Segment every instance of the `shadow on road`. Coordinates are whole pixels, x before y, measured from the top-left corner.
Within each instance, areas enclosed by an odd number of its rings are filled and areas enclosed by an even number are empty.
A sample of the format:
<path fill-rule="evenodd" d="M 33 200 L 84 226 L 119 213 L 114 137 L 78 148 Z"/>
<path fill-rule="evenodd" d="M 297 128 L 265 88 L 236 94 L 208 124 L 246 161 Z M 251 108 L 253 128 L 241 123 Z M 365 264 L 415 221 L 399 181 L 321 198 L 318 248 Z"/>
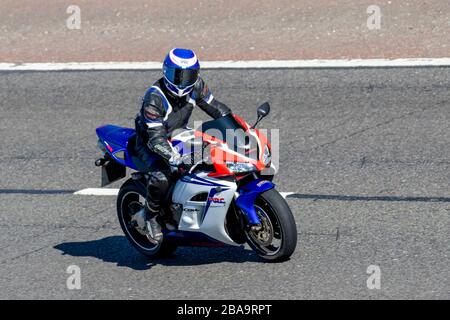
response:
<path fill-rule="evenodd" d="M 75 242 L 68 242 L 59 244 L 53 247 L 61 251 L 63 255 L 68 255 L 76 257 L 93 257 L 101 260 L 105 262 L 115 263 L 120 267 L 127 267 L 136 270 L 147 270 L 156 265 L 173 266 L 191 266 L 227 262 L 237 263 L 250 262 L 262 262 L 258 256 L 250 250 L 240 247 L 208 248 L 179 247 L 172 257 L 161 259 L 153 259 L 146 257 L 135 250 L 129 243 L 125 236 L 110 236 L 101 239 L 89 241 Z"/>

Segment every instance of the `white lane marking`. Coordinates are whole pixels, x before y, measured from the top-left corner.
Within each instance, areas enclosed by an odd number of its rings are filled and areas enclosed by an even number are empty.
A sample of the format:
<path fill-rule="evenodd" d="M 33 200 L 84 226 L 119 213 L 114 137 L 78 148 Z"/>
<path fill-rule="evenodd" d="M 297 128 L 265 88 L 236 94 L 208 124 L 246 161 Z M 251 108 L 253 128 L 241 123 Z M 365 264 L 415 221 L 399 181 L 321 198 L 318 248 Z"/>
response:
<path fill-rule="evenodd" d="M 302 60 L 277 60 L 221 61 L 202 61 L 201 65 L 203 69 L 217 69 L 226 68 L 237 69 L 260 68 L 349 68 L 372 67 L 418 67 L 441 66 L 450 66 L 450 58 L 404 58 L 400 59 L 324 59 Z M 55 63 L 22 63 L 18 64 L 12 63 L 0 63 L 0 71 L 53 71 L 76 70 L 161 70 L 162 62 L 149 61 L 147 62 L 77 62 Z"/>
<path fill-rule="evenodd" d="M 280 192 L 281 196 L 286 199 L 289 195 L 294 194 L 294 192 Z"/>
<path fill-rule="evenodd" d="M 120 189 L 116 188 L 87 188 L 75 192 L 74 195 L 80 195 L 99 196 L 117 196 Z M 280 192 L 284 199 L 285 198 L 290 195 L 295 193 L 293 192 Z"/>
<path fill-rule="evenodd" d="M 86 195 L 105 196 L 114 196 L 118 195 L 119 189 L 113 188 L 87 188 L 75 192 L 74 195 Z"/>

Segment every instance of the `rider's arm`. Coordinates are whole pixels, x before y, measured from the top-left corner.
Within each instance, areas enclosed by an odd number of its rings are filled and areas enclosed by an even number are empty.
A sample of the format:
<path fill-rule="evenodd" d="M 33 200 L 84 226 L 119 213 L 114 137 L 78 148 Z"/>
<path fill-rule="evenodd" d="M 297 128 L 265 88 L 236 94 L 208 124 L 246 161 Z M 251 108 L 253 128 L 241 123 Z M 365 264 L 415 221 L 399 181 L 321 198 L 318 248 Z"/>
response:
<path fill-rule="evenodd" d="M 146 94 L 143 100 L 143 104 L 141 110 L 141 116 L 146 126 L 146 130 L 148 135 L 148 140 L 147 145 L 150 150 L 160 155 L 163 159 L 168 160 L 176 154 L 168 142 L 167 132 L 163 122 L 165 111 L 163 104 L 162 99 L 159 95 L 152 93 L 149 94 Z"/>
<path fill-rule="evenodd" d="M 202 78 L 199 78 L 194 87 L 194 89 L 191 95 L 192 99 L 194 99 L 199 107 L 210 116 L 215 119 L 219 118 L 228 114 L 231 113 L 230 108 L 216 99 L 214 97 L 207 86 Z"/>

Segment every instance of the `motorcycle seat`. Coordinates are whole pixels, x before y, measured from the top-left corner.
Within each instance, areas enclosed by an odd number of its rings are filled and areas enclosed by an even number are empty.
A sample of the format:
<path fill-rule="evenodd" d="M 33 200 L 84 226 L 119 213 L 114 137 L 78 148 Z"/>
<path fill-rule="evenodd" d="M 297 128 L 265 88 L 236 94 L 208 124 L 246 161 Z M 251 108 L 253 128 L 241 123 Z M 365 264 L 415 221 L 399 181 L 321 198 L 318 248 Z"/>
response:
<path fill-rule="evenodd" d="M 127 145 L 127 149 L 128 155 L 131 159 L 131 160 L 135 165 L 140 172 L 145 172 L 146 165 L 144 163 L 138 156 L 136 149 L 136 135 L 132 135 L 128 141 Z"/>

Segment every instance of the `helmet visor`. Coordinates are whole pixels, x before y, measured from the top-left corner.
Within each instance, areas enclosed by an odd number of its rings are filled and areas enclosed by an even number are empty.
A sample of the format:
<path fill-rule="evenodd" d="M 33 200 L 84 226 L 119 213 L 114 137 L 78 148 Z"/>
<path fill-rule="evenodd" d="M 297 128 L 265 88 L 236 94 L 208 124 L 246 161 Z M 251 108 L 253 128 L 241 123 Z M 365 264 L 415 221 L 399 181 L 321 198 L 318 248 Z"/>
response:
<path fill-rule="evenodd" d="M 174 85 L 181 89 L 187 88 L 188 87 L 194 85 L 198 78 L 199 70 L 191 69 L 182 69 L 171 67 L 166 67 L 164 71 L 164 76 L 165 74 L 166 79 Z"/>

